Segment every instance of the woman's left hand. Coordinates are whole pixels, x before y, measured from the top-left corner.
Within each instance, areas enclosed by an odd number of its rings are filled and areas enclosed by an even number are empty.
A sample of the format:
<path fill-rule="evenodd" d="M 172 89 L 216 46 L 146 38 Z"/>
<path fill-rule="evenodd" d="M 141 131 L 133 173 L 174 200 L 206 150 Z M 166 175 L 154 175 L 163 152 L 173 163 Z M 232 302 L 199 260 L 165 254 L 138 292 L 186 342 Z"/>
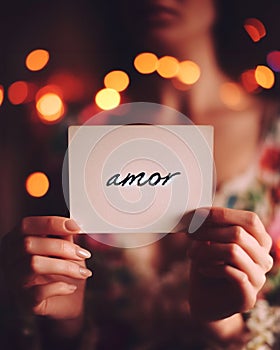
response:
<path fill-rule="evenodd" d="M 246 312 L 254 307 L 257 297 L 266 280 L 266 273 L 273 267 L 273 259 L 269 254 L 272 242 L 261 221 L 255 213 L 247 211 L 216 207 L 209 209 L 209 213 L 205 221 L 197 231 L 187 236 L 191 239 L 189 254 L 191 261 L 190 292 L 189 298 L 191 314 L 196 318 L 203 321 L 214 321 L 223 319 L 237 313 Z"/>

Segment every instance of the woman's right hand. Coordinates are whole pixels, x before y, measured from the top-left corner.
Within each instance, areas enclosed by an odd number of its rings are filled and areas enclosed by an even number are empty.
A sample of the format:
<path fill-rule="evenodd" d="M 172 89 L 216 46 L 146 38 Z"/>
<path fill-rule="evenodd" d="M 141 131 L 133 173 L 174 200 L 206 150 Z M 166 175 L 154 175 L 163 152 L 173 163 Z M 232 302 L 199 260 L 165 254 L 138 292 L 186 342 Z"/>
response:
<path fill-rule="evenodd" d="M 90 257 L 90 252 L 82 248 L 78 245 L 74 243 L 74 235 L 80 232 L 78 225 L 73 220 L 64 217 L 46 216 L 38 216 L 36 217 L 27 217 L 23 219 L 20 226 L 9 233 L 2 239 L 0 253 L 1 265 L 8 288 L 14 295 L 19 306 L 25 309 L 27 308 L 37 315 L 44 315 L 59 320 L 74 319 L 80 317 L 83 312 L 83 304 L 85 284 L 86 279 L 92 275 L 91 271 L 86 268 L 85 259 Z"/>

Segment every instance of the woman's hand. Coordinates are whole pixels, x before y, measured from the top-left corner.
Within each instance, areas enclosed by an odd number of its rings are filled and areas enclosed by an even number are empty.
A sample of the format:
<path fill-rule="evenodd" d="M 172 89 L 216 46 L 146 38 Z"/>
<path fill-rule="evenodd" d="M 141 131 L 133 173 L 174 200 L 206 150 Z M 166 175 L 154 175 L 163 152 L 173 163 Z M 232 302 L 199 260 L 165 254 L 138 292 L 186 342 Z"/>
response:
<path fill-rule="evenodd" d="M 245 312 L 253 308 L 258 294 L 266 280 L 265 274 L 273 267 L 273 259 L 269 254 L 272 243 L 271 239 L 258 216 L 252 212 L 217 207 L 210 209 L 208 216 L 199 229 L 188 236 L 191 240 L 189 254 L 191 262 L 190 293 L 189 297 L 191 313 L 195 318 L 205 321 L 213 321 L 223 319 L 237 313 Z"/>
<path fill-rule="evenodd" d="M 63 217 L 27 217 L 22 220 L 21 226 L 5 236 L 2 241 L 1 248 L 1 263 L 5 278 L 9 289 L 14 295 L 20 307 L 29 309 L 34 313 L 38 315 L 46 315 L 56 319 L 74 319 L 82 316 L 85 283 L 86 279 L 92 275 L 91 271 L 86 268 L 85 259 L 90 257 L 90 253 L 74 243 L 74 234 L 77 234 L 80 230 L 76 223 L 72 219 L 68 219 Z"/>

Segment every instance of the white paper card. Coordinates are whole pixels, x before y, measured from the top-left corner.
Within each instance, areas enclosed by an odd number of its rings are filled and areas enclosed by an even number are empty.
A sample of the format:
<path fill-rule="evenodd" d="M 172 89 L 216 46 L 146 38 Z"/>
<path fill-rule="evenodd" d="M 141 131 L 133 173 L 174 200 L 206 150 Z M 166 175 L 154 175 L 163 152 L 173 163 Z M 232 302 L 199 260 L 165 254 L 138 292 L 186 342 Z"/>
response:
<path fill-rule="evenodd" d="M 212 205 L 213 177 L 213 158 L 212 154 L 213 140 L 213 130 L 212 126 L 175 125 L 90 125 L 88 126 L 70 126 L 68 151 L 69 163 L 69 194 L 70 216 L 78 222 L 86 233 L 168 233 L 174 231 L 184 213 L 199 207 Z"/>

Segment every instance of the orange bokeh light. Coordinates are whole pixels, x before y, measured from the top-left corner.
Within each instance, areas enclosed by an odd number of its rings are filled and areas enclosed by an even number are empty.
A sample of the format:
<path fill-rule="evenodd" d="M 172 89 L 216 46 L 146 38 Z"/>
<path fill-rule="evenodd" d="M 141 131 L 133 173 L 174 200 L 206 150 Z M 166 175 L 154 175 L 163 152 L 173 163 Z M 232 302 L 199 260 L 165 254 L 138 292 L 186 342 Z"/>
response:
<path fill-rule="evenodd" d="M 36 108 L 39 116 L 42 121 L 46 123 L 57 123 L 62 117 L 64 113 L 64 105 L 62 100 L 60 96 L 55 93 L 51 92 L 47 92 L 39 97 L 36 102 Z"/>
<path fill-rule="evenodd" d="M 28 96 L 29 88 L 28 90 L 28 85 L 26 82 L 22 81 L 16 81 L 9 86 L 8 91 L 8 98 L 11 103 L 15 105 L 17 105 L 25 102 Z"/>
<path fill-rule="evenodd" d="M 0 107 L 2 105 L 4 98 L 4 88 L 1 84 L 0 86 Z"/>
<path fill-rule="evenodd" d="M 155 72 L 157 68 L 158 60 L 157 56 L 153 53 L 149 52 L 146 52 L 138 54 L 134 60 L 134 65 L 137 71 L 143 74 L 149 74 Z"/>
<path fill-rule="evenodd" d="M 107 74 L 106 75 L 104 79 L 104 84 L 106 88 L 110 88 L 115 90 L 119 92 L 123 91 L 128 87 L 129 83 L 129 77 L 127 73 L 123 71 L 119 70 L 115 70 L 113 71 L 112 71 Z"/>
<path fill-rule="evenodd" d="M 170 56 L 163 56 L 158 60 L 157 69 L 158 74 L 164 78 L 171 78 L 175 76 L 178 72 L 179 68 L 179 64 L 178 60 L 174 57 Z"/>
<path fill-rule="evenodd" d="M 48 178 L 44 173 L 40 172 L 34 172 L 28 176 L 25 183 L 25 187 L 28 194 L 33 197 L 41 197 L 45 195 L 48 192 L 49 188 L 49 182 Z"/>
<path fill-rule="evenodd" d="M 229 108 L 236 110 L 240 110 L 244 108 L 245 106 L 245 98 L 244 93 L 240 86 L 238 86 L 238 84 L 231 82 L 226 82 L 221 85 L 220 88 L 219 94 L 222 102 Z"/>
<path fill-rule="evenodd" d="M 250 37 L 254 42 L 257 42 L 261 40 L 266 34 L 266 29 L 264 25 L 259 19 L 253 18 L 247 18 L 244 23 L 244 27 L 246 31 Z"/>
<path fill-rule="evenodd" d="M 47 50 L 41 49 L 37 49 L 32 51 L 27 55 L 25 63 L 27 68 L 32 71 L 38 71 L 44 68 L 47 64 L 49 60 L 49 53 Z"/>
<path fill-rule="evenodd" d="M 114 108 L 118 106 L 119 105 L 121 100 L 119 92 L 113 89 L 109 88 L 104 88 L 97 92 L 96 96 L 95 97 L 95 102 L 98 107 L 104 110 L 109 110 Z"/>
<path fill-rule="evenodd" d="M 251 69 L 247 70 L 241 74 L 241 82 L 245 90 L 249 92 L 250 93 L 256 92 L 258 90 L 259 86 L 256 80 L 255 75 L 255 71 L 254 69 Z"/>
<path fill-rule="evenodd" d="M 179 63 L 179 70 L 176 76 L 182 83 L 189 85 L 191 85 L 197 82 L 199 78 L 201 73 L 200 71 L 200 67 L 194 62 L 190 60 L 186 60 Z"/>
<path fill-rule="evenodd" d="M 257 82 L 261 87 L 265 89 L 269 89 L 273 87 L 275 81 L 275 77 L 273 71 L 269 68 L 268 67 L 263 65 L 258 65 L 255 71 L 255 78 Z"/>

